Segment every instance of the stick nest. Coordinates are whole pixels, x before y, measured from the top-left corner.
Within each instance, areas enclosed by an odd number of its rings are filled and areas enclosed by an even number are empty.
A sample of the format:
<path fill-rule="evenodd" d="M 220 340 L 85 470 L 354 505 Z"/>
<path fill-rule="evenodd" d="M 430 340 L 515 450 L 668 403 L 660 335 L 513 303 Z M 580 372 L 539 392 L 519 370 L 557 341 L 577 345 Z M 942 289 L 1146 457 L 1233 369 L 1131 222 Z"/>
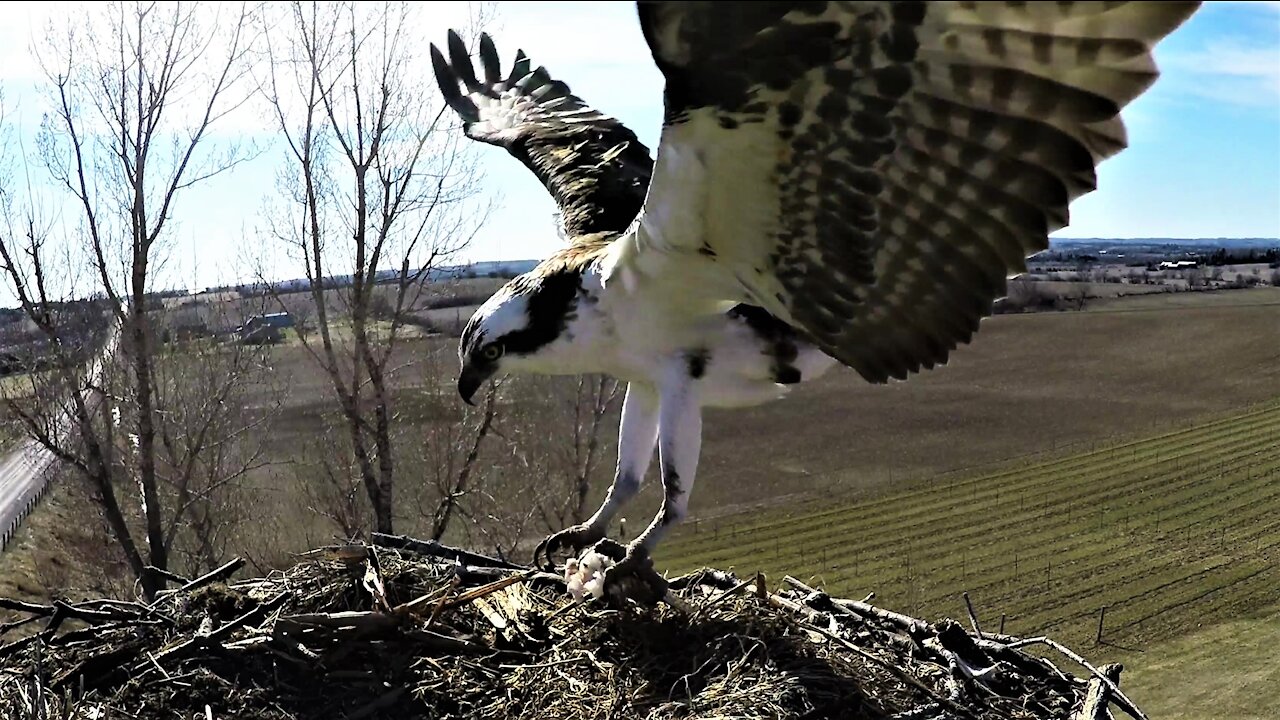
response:
<path fill-rule="evenodd" d="M 164 594 L 151 604 L 111 600 L 36 605 L 0 599 L 0 616 L 17 618 L 0 626 L 0 718 L 252 718 L 265 720 L 387 718 L 836 718 L 917 720 L 1094 717 L 1089 702 L 1111 703 L 1141 718 L 1113 682 L 1115 668 L 1104 669 L 1088 682 L 1018 649 L 1030 641 L 971 633 L 954 621 L 925 622 L 859 602 L 831 598 L 792 578 L 771 591 L 761 576 L 744 579 L 709 569 L 671 580 L 666 601 L 652 608 L 609 609 L 569 598 L 562 578 L 442 545 L 402 537 L 376 536 L 372 544 L 323 548 L 305 554 L 296 566 L 264 577 L 230 582 L 238 561 Z M 14 640 L 18 626 L 37 632 Z"/>

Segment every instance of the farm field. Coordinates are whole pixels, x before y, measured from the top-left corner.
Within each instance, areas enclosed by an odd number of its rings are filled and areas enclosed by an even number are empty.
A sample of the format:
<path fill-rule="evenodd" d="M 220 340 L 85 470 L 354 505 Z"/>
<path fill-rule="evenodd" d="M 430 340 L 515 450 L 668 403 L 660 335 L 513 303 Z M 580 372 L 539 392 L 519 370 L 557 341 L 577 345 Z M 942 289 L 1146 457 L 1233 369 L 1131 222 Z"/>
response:
<path fill-rule="evenodd" d="M 738 515 L 682 528 L 658 549 L 655 562 L 673 573 L 708 565 L 749 573 L 760 570 L 776 580 L 784 573 L 811 580 L 837 595 L 858 598 L 873 590 L 880 604 L 926 617 L 965 617 L 960 593 L 968 591 L 984 625 L 1022 636 L 1047 634 L 1080 649 L 1091 648 L 1104 605 L 1103 645 L 1092 648 L 1092 659 L 1147 664 L 1171 641 L 1219 622 L 1263 613 L 1280 595 L 1280 401 L 1272 401 L 1234 416 L 1062 458 L 992 473 L 955 478 L 859 501 L 834 497 L 807 506 Z M 1160 695 L 1158 672 L 1151 670 L 1126 680 L 1137 702 L 1147 699 L 1142 682 L 1151 677 L 1150 695 Z M 1211 683 L 1226 667 L 1183 675 L 1182 683 Z"/>
<path fill-rule="evenodd" d="M 829 497 L 866 498 L 918 486 L 925 478 L 967 477 L 1078 454 L 1137 437 L 1165 433 L 1239 413 L 1241 408 L 1280 394 L 1280 292 L 1269 288 L 1215 293 L 1177 293 L 1115 300 L 1114 308 L 1139 307 L 1137 312 L 1064 312 L 990 317 L 973 344 L 957 351 L 948 366 L 914 376 L 907 382 L 873 387 L 843 369 L 801 386 L 781 401 L 745 410 L 707 413 L 704 452 L 691 504 L 691 520 L 701 524 L 748 509 L 763 508 L 770 513 Z M 332 412 L 329 382 L 302 346 L 292 342 L 270 350 L 271 377 L 288 387 L 283 410 L 266 439 L 270 459 L 278 463 L 252 475 L 252 526 L 279 535 L 245 538 L 234 550 L 258 559 L 262 544 L 286 553 L 333 540 L 333 528 L 311 510 L 294 480 L 294 460 L 322 441 L 323 416 Z M 413 336 L 400 345 L 394 356 L 396 409 L 407 443 L 398 459 L 406 478 L 420 478 L 426 461 L 419 438 L 434 425 L 453 426 L 464 416 L 454 388 L 456 339 Z M 30 540 L 11 547 L 0 567 L 0 583 L 27 597 L 44 597 L 46 582 L 64 574 L 56 565 L 61 545 L 86 542 L 67 529 L 87 526 L 61 517 L 43 517 L 57 507 L 77 504 L 57 487 L 28 521 Z M 593 504 L 605 491 L 613 465 L 616 412 L 603 422 L 602 461 L 591 491 Z M 640 497 L 625 510 L 631 529 L 643 527 L 658 505 L 661 484 L 650 479 Z M 548 401 L 535 383 L 514 382 L 507 406 L 519 414 Z M 420 509 L 405 501 L 397 521 L 405 533 L 419 531 Z M 484 462 L 497 462 L 504 448 L 497 443 L 487 448 Z M 547 427 L 570 443 L 572 428 Z M 73 580 L 67 589 L 87 587 Z"/>
<path fill-rule="evenodd" d="M 782 401 L 744 410 L 708 411 L 704 425 L 703 453 L 691 505 L 692 515 L 706 517 L 746 506 L 869 488 L 888 488 L 951 471 L 970 472 L 1027 456 L 1045 457 L 1080 452 L 1106 442 L 1171 430 L 1280 395 L 1280 288 L 1218 292 L 1162 294 L 1110 300 L 1113 311 L 1131 308 L 1142 312 L 1054 312 L 988 317 L 972 343 L 955 351 L 948 365 L 885 385 L 866 384 L 853 372 L 839 367 L 813 383 L 802 384 Z"/>
<path fill-rule="evenodd" d="M 1280 306 L 1280 287 L 1263 287 L 1246 290 L 1228 290 L 1157 294 L 1150 296 L 1137 296 L 1106 298 L 1098 298 L 1085 307 L 1085 312 L 1163 311 L 1172 310 L 1208 310 L 1232 307 L 1253 307 Z"/>
<path fill-rule="evenodd" d="M 1213 624 L 1152 648 L 1144 654 L 1132 653 L 1125 657 L 1126 669 L 1121 682 L 1142 695 L 1144 709 L 1150 717 L 1165 720 L 1274 720 L 1280 707 L 1280 676 L 1275 665 L 1275 649 L 1280 642 L 1280 604 L 1249 615 Z"/>
<path fill-rule="evenodd" d="M 697 486 L 690 501 L 692 514 L 703 519 L 751 507 L 788 503 L 836 492 L 887 488 L 948 472 L 968 472 L 1014 462 L 1073 453 L 1108 442 L 1186 426 L 1280 394 L 1280 288 L 1218 292 L 1165 294 L 1117 299 L 1108 307 L 1142 312 L 1061 312 L 998 316 L 986 319 L 974 342 L 955 351 L 949 365 L 886 385 L 870 385 L 846 368 L 836 368 L 817 381 L 800 385 L 782 400 L 754 408 L 707 411 Z M 453 389 L 457 340 L 446 337 L 412 337 L 401 344 L 392 363 L 398 370 L 393 382 L 407 419 L 415 427 L 459 421 L 463 407 Z M 315 433 L 318 410 L 330 401 L 328 381 L 304 349 L 295 344 L 273 348 L 273 372 L 290 385 L 285 411 L 271 442 L 287 455 Z M 661 499 L 658 484 L 650 481 L 627 515 L 646 521 Z M 612 453 L 617 410 L 604 422 L 606 453 Z M 610 459 L 592 493 L 602 498 L 613 465 Z"/>

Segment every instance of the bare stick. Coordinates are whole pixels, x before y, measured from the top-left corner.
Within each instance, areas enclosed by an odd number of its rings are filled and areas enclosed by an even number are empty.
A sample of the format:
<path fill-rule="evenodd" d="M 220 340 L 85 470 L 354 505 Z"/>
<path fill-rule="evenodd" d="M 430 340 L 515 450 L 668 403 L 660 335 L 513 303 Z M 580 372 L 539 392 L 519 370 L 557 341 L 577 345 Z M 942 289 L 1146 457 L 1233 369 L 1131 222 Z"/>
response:
<path fill-rule="evenodd" d="M 755 578 L 749 578 L 732 587 L 723 591 L 713 599 L 702 606 L 698 608 L 690 620 L 691 623 L 696 620 L 703 611 L 711 608 L 718 604 L 728 597 L 739 592 L 748 586 L 755 582 Z"/>
<path fill-rule="evenodd" d="M 872 606 L 864 602 L 832 598 L 832 602 L 836 607 L 852 612 L 856 615 L 865 618 L 869 616 L 885 620 L 914 633 L 922 633 L 930 631 L 926 623 L 911 617 Z M 804 592 L 814 594 L 820 592 L 794 577 L 787 575 L 783 581 Z"/>
<path fill-rule="evenodd" d="M 1110 681 L 1113 685 L 1118 683 L 1123 666 L 1119 664 L 1108 664 L 1101 667 L 1101 675 L 1094 678 L 1090 681 L 1085 699 L 1080 709 L 1073 718 L 1073 720 L 1108 720 L 1107 707 L 1110 699 L 1108 690 L 1103 681 Z"/>
<path fill-rule="evenodd" d="M 47 616 L 52 614 L 56 609 L 52 606 L 33 604 L 18 600 L 6 598 L 0 598 L 0 609 L 4 609 L 31 614 L 38 616 Z"/>
<path fill-rule="evenodd" d="M 516 570 L 525 570 L 526 568 L 503 560 L 485 555 L 451 547 L 433 540 L 423 540 L 401 535 L 391 535 L 376 532 L 372 533 L 372 543 L 377 546 L 409 551 L 433 557 L 463 562 L 483 567 L 493 567 Z"/>
<path fill-rule="evenodd" d="M 1138 720 L 1150 720 L 1147 716 L 1121 691 L 1115 683 L 1098 669 L 1076 653 L 1057 642 L 1046 637 L 1035 637 L 1026 639 L 1004 646 L 1010 649 L 1015 649 L 1035 644 L 1044 644 L 1056 650 L 1087 669 L 1094 677 L 1099 679 L 1113 696 L 1112 701 L 1123 711 Z"/>
<path fill-rule="evenodd" d="M 207 584 L 228 578 L 242 567 L 245 562 L 243 558 L 236 558 L 216 569 L 187 583 L 176 590 L 159 592 L 157 597 L 162 597 L 187 592 Z"/>
<path fill-rule="evenodd" d="M 981 630 L 969 596 L 966 590 L 966 592 L 961 593 L 965 603 L 971 625 L 975 633 L 979 639 L 985 639 Z"/>
<path fill-rule="evenodd" d="M 770 602 L 800 614 L 805 628 L 816 632 L 838 643 L 843 647 L 885 668 L 902 681 L 926 694 L 933 701 L 945 706 L 953 712 L 968 718 L 975 717 L 969 710 L 941 696 L 902 669 L 885 660 L 870 653 L 816 624 L 803 619 L 806 612 L 812 614 L 817 612 L 811 609 L 775 594 L 769 596 Z"/>
<path fill-rule="evenodd" d="M 168 580 L 179 584 L 184 585 L 190 582 L 190 578 L 185 578 L 181 576 L 164 569 L 159 568 L 153 565 L 147 565 L 145 568 L 146 571 L 163 577 Z"/>

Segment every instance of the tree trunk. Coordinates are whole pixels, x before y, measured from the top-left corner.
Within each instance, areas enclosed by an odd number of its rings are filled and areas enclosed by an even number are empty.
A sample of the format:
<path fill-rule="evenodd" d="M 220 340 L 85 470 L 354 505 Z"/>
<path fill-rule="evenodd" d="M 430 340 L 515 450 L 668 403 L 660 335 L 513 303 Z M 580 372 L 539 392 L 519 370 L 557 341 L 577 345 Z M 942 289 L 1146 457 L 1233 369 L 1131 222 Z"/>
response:
<path fill-rule="evenodd" d="M 376 433 L 375 440 L 378 458 L 379 470 L 377 503 L 374 508 L 376 529 L 379 533 L 393 534 L 393 507 L 394 487 L 390 413 L 384 397 L 379 390 L 376 411 Z"/>
<path fill-rule="evenodd" d="M 117 541 L 133 574 L 140 580 L 145 599 L 152 601 L 157 590 L 133 539 L 118 502 L 112 480 L 113 474 L 109 457 L 103 450 L 92 427 L 92 419 L 82 399 L 76 399 L 77 422 L 82 440 L 86 445 L 87 453 L 86 476 L 97 491 L 106 521 Z M 102 398 L 100 405 L 104 418 L 104 438 L 109 448 L 115 439 L 109 395 L 95 390 Z"/>
<path fill-rule="evenodd" d="M 157 486 L 155 441 L 156 436 L 153 377 L 145 317 L 145 261 L 135 264 L 133 307 L 131 309 L 132 362 L 134 374 L 134 399 L 136 403 L 138 443 L 138 479 L 143 495 L 144 506 L 143 511 L 147 534 L 150 564 L 162 570 L 168 570 L 168 555 L 163 526 L 163 512 Z M 163 586 L 164 580 L 159 577 L 158 582 Z"/>

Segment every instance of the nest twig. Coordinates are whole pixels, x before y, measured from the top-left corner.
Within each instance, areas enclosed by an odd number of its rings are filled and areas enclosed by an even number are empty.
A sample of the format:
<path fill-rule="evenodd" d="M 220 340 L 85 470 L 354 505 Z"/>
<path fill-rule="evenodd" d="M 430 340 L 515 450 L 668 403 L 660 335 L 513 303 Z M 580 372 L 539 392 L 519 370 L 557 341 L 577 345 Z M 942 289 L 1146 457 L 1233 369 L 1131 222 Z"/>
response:
<path fill-rule="evenodd" d="M 951 620 L 927 622 L 857 601 L 835 599 L 793 578 L 772 592 L 761 577 L 740 579 L 711 568 L 671 580 L 669 602 L 654 608 L 575 605 L 558 577 L 469 552 L 411 538 L 377 536 L 373 544 L 320 548 L 283 573 L 229 582 L 234 563 L 164 594 L 151 605 L 108 600 L 42 605 L 0 600 L 0 608 L 17 618 L 0 626 L 0 718 L 258 718 L 266 720 L 313 718 L 538 718 L 793 717 L 919 720 L 1107 717 L 1107 706 L 1144 718 L 1117 686 L 1118 667 L 1107 666 L 1088 682 L 1018 649 L 1026 641 L 967 630 Z M 35 626 L 35 634 L 6 641 L 6 633 Z"/>

